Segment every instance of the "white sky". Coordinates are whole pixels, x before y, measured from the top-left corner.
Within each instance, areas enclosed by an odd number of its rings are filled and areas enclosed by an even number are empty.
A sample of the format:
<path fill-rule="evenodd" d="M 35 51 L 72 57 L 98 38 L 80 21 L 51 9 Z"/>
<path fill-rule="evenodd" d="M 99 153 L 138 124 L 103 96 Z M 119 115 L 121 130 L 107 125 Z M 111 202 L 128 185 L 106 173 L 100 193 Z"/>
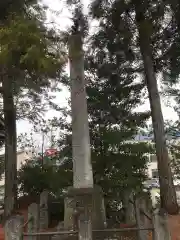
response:
<path fill-rule="evenodd" d="M 57 11 L 62 13 L 60 14 L 56 14 L 56 16 L 50 12 L 48 12 L 49 23 L 50 22 L 54 21 L 57 23 L 57 27 L 63 30 L 65 30 L 71 23 L 70 18 L 69 20 L 70 14 L 67 8 L 63 7 L 64 4 L 63 4 L 65 0 L 44 0 L 43 2 L 49 6 L 53 11 Z M 165 106 L 165 100 L 162 100 L 162 104 L 164 119 L 167 120 L 176 120 L 178 119 L 177 115 L 173 109 L 173 108 Z M 57 103 L 62 106 L 66 106 L 67 104 L 67 98 L 69 95 L 69 91 L 68 93 L 67 89 L 63 88 L 63 91 L 56 96 L 56 103 Z M 26 132 L 30 132 L 31 128 L 31 125 L 26 121 L 22 121 L 22 120 L 17 123 L 17 132 L 18 134 Z M 61 114 L 59 113 L 54 111 L 49 111 L 46 115 L 46 119 L 54 117 L 52 116 L 57 116 L 57 117 Z M 147 110 L 149 109 L 149 105 L 148 100 L 145 105 L 141 106 L 140 110 L 141 109 L 143 110 Z M 83 0 L 84 5 L 85 7 L 85 11 L 87 11 L 87 6 L 89 5 L 90 1 L 91 0 Z M 173 104 L 174 104 L 172 100 L 171 102 Z"/>

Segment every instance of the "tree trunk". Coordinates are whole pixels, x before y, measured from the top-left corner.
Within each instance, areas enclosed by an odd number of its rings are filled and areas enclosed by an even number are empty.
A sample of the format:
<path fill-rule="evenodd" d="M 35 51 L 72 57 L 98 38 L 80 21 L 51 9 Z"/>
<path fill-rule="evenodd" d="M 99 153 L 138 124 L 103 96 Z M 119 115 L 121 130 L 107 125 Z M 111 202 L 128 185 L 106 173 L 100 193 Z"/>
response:
<path fill-rule="evenodd" d="M 147 87 L 149 95 L 149 99 L 150 103 L 152 120 L 153 127 L 155 140 L 156 152 L 158 164 L 159 179 L 160 183 L 161 207 L 163 208 L 170 214 L 178 214 L 178 207 L 174 185 L 171 171 L 170 164 L 167 147 L 166 146 L 165 134 L 164 125 L 164 121 L 162 113 L 160 98 L 158 88 L 156 76 L 153 64 L 153 59 L 152 55 L 151 42 L 148 30 L 148 23 L 145 19 L 143 13 L 139 7 L 140 6 L 136 6 L 136 21 L 138 26 L 140 42 L 140 48 L 144 64 L 144 68 L 146 80 Z"/>
<path fill-rule="evenodd" d="M 5 197 L 4 201 L 5 203 L 4 210 L 4 214 L 5 220 L 9 217 L 14 209 L 16 203 L 17 197 L 17 159 L 16 138 L 16 113 L 15 109 L 13 96 L 12 81 L 11 79 L 5 78 L 3 81 L 2 85 L 3 89 L 3 105 L 4 111 L 5 133 Z"/>
<path fill-rule="evenodd" d="M 71 93 L 72 115 L 72 131 L 73 165 L 73 169 L 74 177 L 73 182 L 75 188 L 84 188 L 93 187 L 93 177 L 91 159 L 90 144 L 89 131 L 88 118 L 87 105 L 85 84 L 84 73 L 84 55 L 82 47 L 82 41 L 81 36 L 78 34 L 70 36 L 69 45 L 69 53 L 70 67 L 71 89 Z"/>

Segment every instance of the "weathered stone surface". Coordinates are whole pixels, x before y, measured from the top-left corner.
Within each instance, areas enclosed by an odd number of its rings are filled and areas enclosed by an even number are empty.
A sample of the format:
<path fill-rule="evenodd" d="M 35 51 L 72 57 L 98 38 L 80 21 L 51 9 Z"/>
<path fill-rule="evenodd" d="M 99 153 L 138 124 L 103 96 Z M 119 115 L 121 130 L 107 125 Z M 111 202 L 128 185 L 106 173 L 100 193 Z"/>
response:
<path fill-rule="evenodd" d="M 125 223 L 128 224 L 135 224 L 136 222 L 135 213 L 134 204 L 133 200 L 134 201 L 133 193 L 132 191 L 128 189 L 129 190 L 125 190 L 123 196 L 123 204 L 125 212 Z"/>
<path fill-rule="evenodd" d="M 37 233 L 39 230 L 39 205 L 35 203 L 32 203 L 28 208 L 28 219 L 29 221 L 27 227 L 28 233 Z M 27 239 L 30 240 L 36 240 L 39 238 L 36 236 L 28 236 Z"/>
<path fill-rule="evenodd" d="M 69 235 L 55 235 L 53 236 L 52 236 L 51 240 L 60 240 L 58 239 L 65 240 L 77 240 L 78 238 L 78 236 L 73 235 L 75 236 Z M 61 232 L 62 231 L 63 233 L 64 229 L 64 222 L 59 222 L 56 228 L 57 232 Z"/>
<path fill-rule="evenodd" d="M 147 202 L 145 198 L 144 197 L 140 197 L 135 199 L 135 204 L 136 220 L 138 228 L 146 228 L 150 227 L 149 225 L 149 221 L 145 214 L 147 213 Z M 138 231 L 138 234 L 139 240 L 147 240 L 148 238 L 148 231 L 146 230 L 142 230 Z"/>
<path fill-rule="evenodd" d="M 81 214 L 80 215 L 78 221 L 78 239 L 81 240 L 92 240 L 92 223 L 90 214 L 86 211 Z"/>
<path fill-rule="evenodd" d="M 64 225 L 65 229 L 73 229 L 75 228 L 73 227 L 78 225 L 77 221 L 80 214 L 84 211 L 89 211 L 90 213 L 91 218 L 92 222 L 92 229 L 103 229 L 106 225 L 106 219 L 104 203 L 103 194 L 102 189 L 98 186 L 94 186 L 94 188 L 80 188 L 82 189 L 69 188 L 67 195 L 65 197 L 65 210 Z"/>
<path fill-rule="evenodd" d="M 169 232 L 168 221 L 168 215 L 163 211 L 161 210 L 160 212 L 157 208 L 154 212 L 153 217 L 154 234 L 154 240 L 171 240 L 170 231 Z"/>
<path fill-rule="evenodd" d="M 22 216 L 20 215 L 16 215 L 18 216 L 13 216 L 8 220 L 6 221 L 5 226 L 5 240 L 22 240 L 23 228 L 24 220 Z"/>
<path fill-rule="evenodd" d="M 43 191 L 40 196 L 40 227 L 39 225 L 40 229 L 40 230 L 47 229 L 49 224 L 49 215 L 48 210 L 49 196 L 49 192 L 47 191 Z"/>
<path fill-rule="evenodd" d="M 72 121 L 72 144 L 73 166 L 73 186 L 76 188 L 89 187 L 93 187 L 93 176 L 91 160 L 91 156 L 90 141 L 89 132 L 88 113 L 87 109 L 86 88 L 86 82 L 84 76 L 84 61 L 83 40 L 81 34 L 77 33 L 78 34 L 72 34 L 69 38 L 69 58 L 70 68 L 71 90 L 71 99 Z"/>
<path fill-rule="evenodd" d="M 64 222 L 59 222 L 56 228 L 58 232 L 59 231 L 63 231 L 64 229 Z"/>

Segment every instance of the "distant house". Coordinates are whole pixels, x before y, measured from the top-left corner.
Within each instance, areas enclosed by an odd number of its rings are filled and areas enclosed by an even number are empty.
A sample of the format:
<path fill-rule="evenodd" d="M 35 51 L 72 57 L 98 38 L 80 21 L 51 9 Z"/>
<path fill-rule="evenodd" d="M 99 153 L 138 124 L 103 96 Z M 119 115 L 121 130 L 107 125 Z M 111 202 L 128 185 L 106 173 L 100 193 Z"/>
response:
<path fill-rule="evenodd" d="M 18 151 L 17 154 L 17 170 L 19 170 L 22 164 L 23 165 L 26 161 L 26 160 L 30 159 L 32 157 L 32 153 L 30 152 L 22 151 Z M 0 203 L 4 201 L 4 192 L 5 178 L 5 174 L 2 174 L 0 181 Z M 1 154 L 0 157 L 0 161 L 4 161 L 4 159 L 5 155 L 3 154 Z"/>
<path fill-rule="evenodd" d="M 152 179 L 155 178 L 157 179 L 158 177 L 158 169 L 157 162 L 157 158 L 155 154 L 149 156 L 150 158 L 150 162 L 149 160 L 147 172 L 148 178 Z M 176 179 L 174 179 L 174 185 L 176 186 L 180 186 L 180 181 Z"/>
<path fill-rule="evenodd" d="M 149 178 L 158 178 L 158 171 L 157 162 L 157 158 L 155 154 L 151 154 L 153 155 L 149 155 L 149 161 L 148 165 L 147 174 Z"/>
<path fill-rule="evenodd" d="M 157 159 L 156 154 L 149 154 L 149 161 L 147 167 L 147 172 L 148 178 L 152 179 L 154 178 L 158 178 L 158 172 Z M 166 139 L 168 143 L 173 143 L 175 145 L 180 145 L 180 133 L 178 132 L 172 133 L 174 132 L 168 132 L 167 136 L 166 134 Z M 146 136 L 145 132 L 143 136 L 143 134 L 136 135 L 134 140 L 137 142 L 145 142 L 151 144 L 155 143 L 154 142 L 154 137 L 152 133 L 151 135 L 147 134 Z M 176 185 L 179 185 L 178 181 L 174 181 L 175 186 Z"/>

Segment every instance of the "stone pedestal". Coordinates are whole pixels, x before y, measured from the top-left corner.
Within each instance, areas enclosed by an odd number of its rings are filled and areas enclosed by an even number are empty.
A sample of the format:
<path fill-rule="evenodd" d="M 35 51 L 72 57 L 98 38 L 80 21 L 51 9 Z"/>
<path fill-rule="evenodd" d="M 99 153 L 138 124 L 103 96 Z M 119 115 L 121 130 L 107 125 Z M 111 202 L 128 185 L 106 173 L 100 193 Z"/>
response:
<path fill-rule="evenodd" d="M 4 229 L 5 236 L 4 237 L 5 240 L 21 240 L 23 237 L 23 228 L 24 220 L 22 216 L 20 215 L 16 215 L 18 216 L 13 216 L 6 221 Z"/>
<path fill-rule="evenodd" d="M 134 205 L 134 201 L 133 203 L 134 199 L 133 192 L 130 190 L 125 190 L 123 193 L 123 206 L 125 210 L 125 223 L 127 224 L 134 225 L 136 223 L 135 212 Z"/>
<path fill-rule="evenodd" d="M 153 239 L 156 240 L 171 240 L 170 229 L 169 230 L 168 220 L 168 216 L 164 210 L 162 209 L 160 210 L 156 209 L 153 213 L 153 220 L 154 234 Z"/>
<path fill-rule="evenodd" d="M 39 230 L 39 205 L 35 203 L 32 203 L 28 208 L 28 219 L 32 219 L 28 222 L 27 227 L 28 233 L 37 233 Z M 25 237 L 29 240 L 35 240 L 39 239 L 38 236 L 27 236 L 29 237 Z"/>
<path fill-rule="evenodd" d="M 78 225 L 78 222 L 79 216 L 85 213 L 85 215 L 87 214 L 90 216 L 92 224 L 92 229 L 102 229 L 106 227 L 106 218 L 104 202 L 103 194 L 102 189 L 98 186 L 94 186 L 94 188 L 81 188 L 79 189 L 70 187 L 65 197 L 65 207 L 64 224 L 64 228 L 67 229 L 76 229 Z"/>
<path fill-rule="evenodd" d="M 48 228 L 49 224 L 49 214 L 48 210 L 49 196 L 49 192 L 47 191 L 43 191 L 40 196 L 40 222 L 39 226 L 40 230 L 43 230 Z"/>

